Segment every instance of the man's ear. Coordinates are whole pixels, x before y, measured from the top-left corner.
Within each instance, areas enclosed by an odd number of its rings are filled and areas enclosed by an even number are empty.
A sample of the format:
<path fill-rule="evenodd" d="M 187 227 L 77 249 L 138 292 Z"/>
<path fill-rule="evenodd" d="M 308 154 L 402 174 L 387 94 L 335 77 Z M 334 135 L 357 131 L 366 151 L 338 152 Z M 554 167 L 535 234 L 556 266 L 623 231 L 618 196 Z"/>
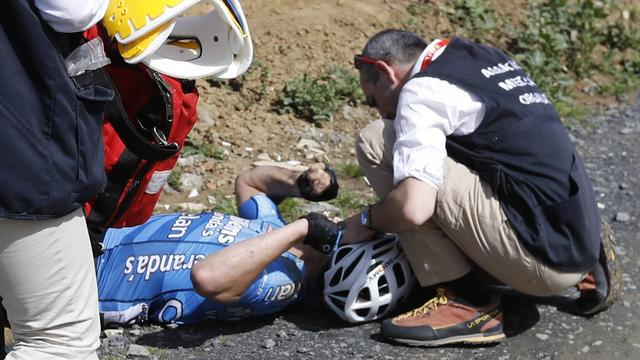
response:
<path fill-rule="evenodd" d="M 401 79 L 400 75 L 394 66 L 380 60 L 375 63 L 376 68 L 383 77 L 386 77 L 388 82 L 392 84 L 397 84 Z"/>

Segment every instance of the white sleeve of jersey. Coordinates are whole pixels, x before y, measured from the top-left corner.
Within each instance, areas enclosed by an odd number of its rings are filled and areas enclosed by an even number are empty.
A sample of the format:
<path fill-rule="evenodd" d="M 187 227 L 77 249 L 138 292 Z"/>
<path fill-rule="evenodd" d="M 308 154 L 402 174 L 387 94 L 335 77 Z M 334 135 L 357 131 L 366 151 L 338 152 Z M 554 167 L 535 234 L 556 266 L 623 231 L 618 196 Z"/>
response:
<path fill-rule="evenodd" d="M 59 32 L 68 33 L 84 31 L 94 25 L 104 17 L 109 1 L 107 0 L 35 0 L 35 4 L 44 20 L 55 30 Z"/>
<path fill-rule="evenodd" d="M 402 89 L 400 94 L 394 126 L 396 133 L 396 139 L 393 150 L 394 185 L 408 177 L 412 177 L 439 189 L 444 181 L 444 161 L 447 156 L 446 145 L 446 136 L 457 135 L 465 135 L 474 131 L 481 123 L 485 113 L 485 105 L 478 97 L 449 82 L 440 79 L 427 77 L 422 77 L 409 80 Z"/>

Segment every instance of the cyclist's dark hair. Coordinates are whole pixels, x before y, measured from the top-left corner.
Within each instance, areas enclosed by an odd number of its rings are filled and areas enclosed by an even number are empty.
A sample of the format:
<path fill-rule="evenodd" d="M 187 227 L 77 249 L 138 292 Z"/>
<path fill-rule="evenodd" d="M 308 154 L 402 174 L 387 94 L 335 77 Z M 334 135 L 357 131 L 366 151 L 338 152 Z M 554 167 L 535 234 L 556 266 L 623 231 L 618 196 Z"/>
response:
<path fill-rule="evenodd" d="M 427 46 L 426 42 L 419 36 L 412 32 L 395 29 L 387 29 L 376 34 L 368 40 L 362 54 L 371 58 L 383 60 L 389 63 L 398 64 L 405 64 L 415 60 Z M 379 75 L 373 64 L 362 64 L 361 69 L 366 80 L 374 82 L 378 81 Z"/>

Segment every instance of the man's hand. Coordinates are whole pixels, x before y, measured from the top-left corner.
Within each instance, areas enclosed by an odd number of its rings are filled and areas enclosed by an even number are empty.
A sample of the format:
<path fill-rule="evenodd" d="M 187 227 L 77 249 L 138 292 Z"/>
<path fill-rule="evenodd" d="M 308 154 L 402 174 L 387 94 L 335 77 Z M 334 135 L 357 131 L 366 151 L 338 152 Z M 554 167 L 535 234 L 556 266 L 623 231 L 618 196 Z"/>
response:
<path fill-rule="evenodd" d="M 311 201 L 325 201 L 330 200 L 336 197 L 338 192 L 339 186 L 335 172 L 332 167 L 323 163 L 317 163 L 312 165 L 297 178 L 297 185 L 301 195 L 304 198 Z"/>
<path fill-rule="evenodd" d="M 329 254 L 337 248 L 344 231 L 344 222 L 334 223 L 321 214 L 315 213 L 310 213 L 302 217 L 308 221 L 308 231 L 306 236 L 303 240 L 303 244 L 309 245 L 316 250 L 324 254 Z"/>

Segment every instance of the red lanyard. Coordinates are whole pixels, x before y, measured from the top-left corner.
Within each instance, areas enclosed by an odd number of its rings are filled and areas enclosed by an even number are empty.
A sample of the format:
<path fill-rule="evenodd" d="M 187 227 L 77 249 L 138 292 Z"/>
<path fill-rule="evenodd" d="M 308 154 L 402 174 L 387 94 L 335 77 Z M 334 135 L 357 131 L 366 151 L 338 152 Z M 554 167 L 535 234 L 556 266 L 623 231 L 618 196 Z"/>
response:
<path fill-rule="evenodd" d="M 422 62 L 420 70 L 421 71 L 425 70 L 427 67 L 431 62 L 433 57 L 438 51 L 449 43 L 449 39 L 444 39 L 439 41 L 426 53 L 426 54 Z"/>

